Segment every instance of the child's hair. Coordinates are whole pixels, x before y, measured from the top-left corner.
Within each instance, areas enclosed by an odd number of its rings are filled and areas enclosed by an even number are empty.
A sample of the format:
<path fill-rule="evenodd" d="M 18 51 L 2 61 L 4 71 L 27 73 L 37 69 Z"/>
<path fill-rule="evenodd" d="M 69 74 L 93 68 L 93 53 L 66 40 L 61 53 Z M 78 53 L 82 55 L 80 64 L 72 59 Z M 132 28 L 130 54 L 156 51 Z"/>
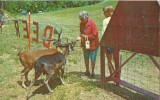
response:
<path fill-rule="evenodd" d="M 114 10 L 113 6 L 106 6 L 108 7 L 104 7 L 103 10 L 104 12 L 109 11 L 109 12 L 113 12 Z"/>

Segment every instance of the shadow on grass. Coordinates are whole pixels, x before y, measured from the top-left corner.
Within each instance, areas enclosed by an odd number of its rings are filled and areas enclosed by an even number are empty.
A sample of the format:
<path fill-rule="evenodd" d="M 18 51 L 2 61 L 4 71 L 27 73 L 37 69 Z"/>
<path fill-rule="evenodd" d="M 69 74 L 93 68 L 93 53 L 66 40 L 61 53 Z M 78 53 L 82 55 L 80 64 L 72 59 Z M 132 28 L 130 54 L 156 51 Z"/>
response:
<path fill-rule="evenodd" d="M 44 84 L 41 86 L 32 93 L 35 94 L 40 94 L 44 95 L 49 93 L 49 92 L 45 84 Z M 60 79 L 58 78 L 53 79 L 55 80 L 50 80 L 49 82 L 49 86 L 50 86 L 53 91 L 55 89 L 53 88 L 57 88 L 55 87 L 62 84 Z M 43 82 L 44 81 L 40 82 L 43 83 Z"/>
<path fill-rule="evenodd" d="M 125 87 L 116 85 L 116 84 L 112 82 L 108 82 L 106 85 L 105 90 L 113 93 L 120 96 L 125 99 L 130 100 L 153 100 L 155 99 L 151 97 L 143 94 L 141 94 Z M 36 90 L 31 89 L 31 91 L 32 95 L 30 97 L 37 95 L 35 94 L 40 94 L 44 95 L 49 93 L 49 92 L 46 86 L 44 85 L 40 86 L 40 83 L 43 83 L 43 80 L 41 79 L 35 82 L 34 86 L 38 86 L 38 88 L 36 88 Z M 83 72 L 74 71 L 74 72 L 65 73 L 67 74 L 64 77 L 64 79 L 73 75 L 76 77 L 74 79 L 72 76 L 70 80 L 73 81 L 70 83 L 73 83 L 78 82 L 84 80 L 81 78 L 86 77 L 83 74 Z M 84 79 L 86 79 L 94 85 L 91 86 L 97 86 L 95 87 L 101 88 L 100 77 L 100 75 L 99 74 L 95 74 L 95 78 L 88 77 Z M 55 87 L 62 84 L 59 78 L 51 78 L 50 82 L 49 80 L 49 85 L 54 92 Z M 21 85 L 21 82 L 20 81 L 16 82 L 20 85 Z"/>
<path fill-rule="evenodd" d="M 112 82 L 110 82 L 106 84 L 105 90 L 113 93 L 120 96 L 125 99 L 130 100 L 153 100 L 155 99 L 151 97 L 137 92 L 122 86 L 119 86 Z M 91 80 L 93 84 L 94 83 L 97 87 L 101 88 L 100 77 L 100 75 L 98 74 L 96 74 L 94 79 L 93 79 L 89 77 L 88 76 L 89 83 Z M 75 75 L 80 78 L 84 77 L 83 76 L 83 72 L 79 72 L 75 71 L 76 72 L 70 72 L 66 74 L 71 75 Z"/>
<path fill-rule="evenodd" d="M 143 94 L 141 94 L 137 92 L 122 86 L 119 86 L 114 83 L 107 83 L 106 86 L 105 90 L 108 91 L 114 92 L 113 93 L 118 95 L 128 100 L 153 100 L 155 99 L 151 97 Z"/>
<path fill-rule="evenodd" d="M 91 82 L 93 82 L 98 88 L 100 85 L 100 75 L 99 74 L 95 74 L 95 77 L 93 78 L 90 76 L 86 76 L 85 77 L 84 72 L 83 72 L 73 71 L 75 72 L 71 72 L 67 73 L 67 76 L 72 75 L 76 75 L 76 77 L 86 79 Z"/>
<path fill-rule="evenodd" d="M 39 94 L 44 95 L 49 93 L 49 92 L 46 86 L 43 81 L 45 80 L 42 79 L 38 79 L 40 80 L 36 80 L 33 87 L 32 87 L 30 92 L 31 96 L 30 94 L 29 97 L 30 99 L 31 97 L 37 95 L 35 94 Z M 56 77 L 53 78 L 52 77 L 48 83 L 52 90 L 53 90 L 53 92 L 56 87 L 57 86 L 62 84 L 60 78 Z M 17 82 L 20 86 L 22 83 L 21 81 L 17 81 Z M 29 86 L 30 83 L 27 83 L 29 84 L 25 86 Z M 25 90 L 28 92 L 28 89 Z M 35 88 L 36 85 L 36 90 Z"/>

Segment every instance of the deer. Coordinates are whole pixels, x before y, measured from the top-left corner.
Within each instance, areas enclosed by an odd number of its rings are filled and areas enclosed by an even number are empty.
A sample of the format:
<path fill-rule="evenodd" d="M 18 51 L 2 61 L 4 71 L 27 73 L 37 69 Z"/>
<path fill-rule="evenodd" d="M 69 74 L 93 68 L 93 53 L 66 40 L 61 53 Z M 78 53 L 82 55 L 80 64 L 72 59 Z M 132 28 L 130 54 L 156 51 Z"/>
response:
<path fill-rule="evenodd" d="M 62 52 L 66 55 L 68 52 L 69 54 L 69 51 L 73 50 L 74 45 L 75 47 L 76 41 L 72 41 L 68 43 L 68 39 L 67 38 L 67 43 L 62 43 L 60 38 L 61 36 L 62 30 L 58 33 L 55 29 L 55 34 L 58 34 L 58 39 L 49 39 L 45 38 L 42 34 L 42 40 L 47 41 L 53 41 L 53 45 L 56 45 L 56 48 L 48 49 L 43 49 L 33 50 L 19 51 L 18 53 L 19 59 L 23 67 L 24 67 L 22 71 L 21 72 L 22 87 L 24 88 L 28 88 L 27 87 L 25 84 L 25 80 L 27 84 L 28 83 L 29 83 L 28 77 L 28 73 L 31 71 L 34 66 L 37 59 L 44 55 L 53 54 L 57 52 Z M 62 49 L 62 48 L 65 48 L 63 52 Z"/>
<path fill-rule="evenodd" d="M 42 56 L 38 59 L 36 61 L 34 67 L 35 71 L 34 78 L 33 78 L 29 87 L 29 88 L 26 99 L 28 100 L 29 98 L 29 94 L 31 90 L 32 86 L 33 88 L 34 83 L 39 77 L 42 73 L 46 75 L 46 78 L 44 79 L 44 83 L 49 91 L 50 92 L 52 93 L 53 92 L 50 87 L 48 83 L 50 79 L 53 75 L 59 75 L 59 76 L 61 80 L 62 84 L 64 84 L 64 82 L 62 78 L 63 78 L 64 72 L 64 67 L 63 67 L 66 63 L 65 55 L 63 53 L 57 52 L 56 53 Z M 60 70 L 61 72 L 61 73 L 59 72 Z"/>
<path fill-rule="evenodd" d="M 61 47 L 65 47 L 64 51 L 63 53 L 59 52 L 53 53 L 54 54 L 44 55 L 42 56 L 35 61 L 34 67 L 35 71 L 34 78 L 33 78 L 29 87 L 28 92 L 26 98 L 27 100 L 29 99 L 29 95 L 32 87 L 33 87 L 34 83 L 39 77 L 42 73 L 46 75 L 46 78 L 44 79 L 44 83 L 49 91 L 49 92 L 53 92 L 50 87 L 48 83 L 50 79 L 53 75 L 59 75 L 60 79 L 62 83 L 63 84 L 64 84 L 64 80 L 62 79 L 64 74 L 64 67 L 62 67 L 66 64 L 66 60 L 65 57 L 71 53 L 74 49 L 73 50 L 74 45 L 75 47 L 76 41 L 72 41 L 71 43 L 59 44 L 59 43 L 58 41 L 56 45 L 60 46 Z"/>

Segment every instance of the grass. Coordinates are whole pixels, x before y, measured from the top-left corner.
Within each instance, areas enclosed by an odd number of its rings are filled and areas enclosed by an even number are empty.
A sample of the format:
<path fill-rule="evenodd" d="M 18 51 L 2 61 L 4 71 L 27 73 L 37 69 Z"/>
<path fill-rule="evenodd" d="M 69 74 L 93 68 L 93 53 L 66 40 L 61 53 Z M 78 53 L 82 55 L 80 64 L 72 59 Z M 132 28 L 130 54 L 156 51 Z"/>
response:
<path fill-rule="evenodd" d="M 76 45 L 75 50 L 72 54 L 67 57 L 67 65 L 65 66 L 66 70 L 65 75 L 65 80 L 66 84 L 62 86 L 58 79 L 57 79 L 49 83 L 54 91 L 54 92 L 50 94 L 45 86 L 39 87 L 41 86 L 34 86 L 31 91 L 33 95 L 30 100 L 38 100 L 36 99 L 43 100 L 92 100 L 124 100 L 124 98 L 118 95 L 122 95 L 125 97 L 126 93 L 130 100 L 134 100 L 134 98 L 138 96 L 143 97 L 140 94 L 132 92 L 125 88 L 118 87 L 113 84 L 108 84 L 108 86 L 105 90 L 100 88 L 99 63 L 97 65 L 97 71 L 98 75 L 96 75 L 96 79 L 89 79 L 82 76 L 82 72 L 84 71 L 84 65 L 82 51 L 79 46 L 79 41 Z M 27 39 L 23 38 L 23 35 L 26 35 L 26 32 L 23 31 L 24 26 L 20 20 L 19 23 L 21 36 L 20 38 L 15 35 L 16 34 L 13 22 L 6 22 L 3 28 L 3 32 L 0 36 L 0 74 L 0 100 L 21 100 L 25 99 L 26 94 L 27 90 L 26 90 L 21 87 L 20 74 L 23 67 L 19 61 L 17 54 L 19 50 L 28 50 L 27 43 Z M 62 28 L 63 30 L 63 38 L 67 37 L 71 40 L 75 40 L 76 37 L 79 33 L 79 24 L 78 13 L 83 10 L 87 10 L 89 13 L 89 17 L 95 21 L 97 25 L 99 32 L 99 37 L 101 38 L 102 19 L 104 18 L 102 10 L 103 6 L 111 5 L 115 6 L 118 1 L 111 1 L 107 2 L 105 1 L 98 4 L 83 7 L 71 8 L 56 11 L 46 12 L 42 15 L 31 14 L 31 20 L 39 23 L 39 40 L 38 44 L 31 42 L 31 49 L 44 48 L 42 44 L 41 36 L 43 33 L 46 25 L 50 25 L 59 29 Z M 27 16 L 23 15 L 13 16 L 17 19 L 27 19 Z M 33 76 L 33 70 L 29 75 L 30 80 Z M 142 57 L 138 57 L 133 61 L 139 61 Z M 31 31 L 32 33 L 34 27 L 31 23 Z M 124 55 L 128 56 L 129 52 Z M 33 33 L 30 37 L 34 37 Z M 114 92 L 118 89 L 118 93 Z M 144 65 L 148 65 L 145 62 Z M 78 52 L 78 54 L 76 53 L 74 52 Z M 160 79 L 160 75 L 158 78 Z M 53 36 L 56 37 L 56 35 Z"/>

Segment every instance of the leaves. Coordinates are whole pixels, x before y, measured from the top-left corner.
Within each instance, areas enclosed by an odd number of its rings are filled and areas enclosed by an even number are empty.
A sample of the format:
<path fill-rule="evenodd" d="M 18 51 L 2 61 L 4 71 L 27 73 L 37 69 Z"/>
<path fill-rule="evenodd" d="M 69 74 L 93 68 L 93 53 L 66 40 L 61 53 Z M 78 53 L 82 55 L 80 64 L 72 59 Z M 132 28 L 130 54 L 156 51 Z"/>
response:
<path fill-rule="evenodd" d="M 18 13 L 22 11 L 20 10 L 27 10 L 29 12 L 34 13 L 38 13 L 38 11 L 53 11 L 62 9 L 66 8 L 70 8 L 83 6 L 95 4 L 99 2 L 102 2 L 100 1 L 95 0 L 91 1 L 80 1 L 70 0 L 67 0 L 63 1 L 3 1 L 4 3 L 4 9 L 12 13 Z"/>

